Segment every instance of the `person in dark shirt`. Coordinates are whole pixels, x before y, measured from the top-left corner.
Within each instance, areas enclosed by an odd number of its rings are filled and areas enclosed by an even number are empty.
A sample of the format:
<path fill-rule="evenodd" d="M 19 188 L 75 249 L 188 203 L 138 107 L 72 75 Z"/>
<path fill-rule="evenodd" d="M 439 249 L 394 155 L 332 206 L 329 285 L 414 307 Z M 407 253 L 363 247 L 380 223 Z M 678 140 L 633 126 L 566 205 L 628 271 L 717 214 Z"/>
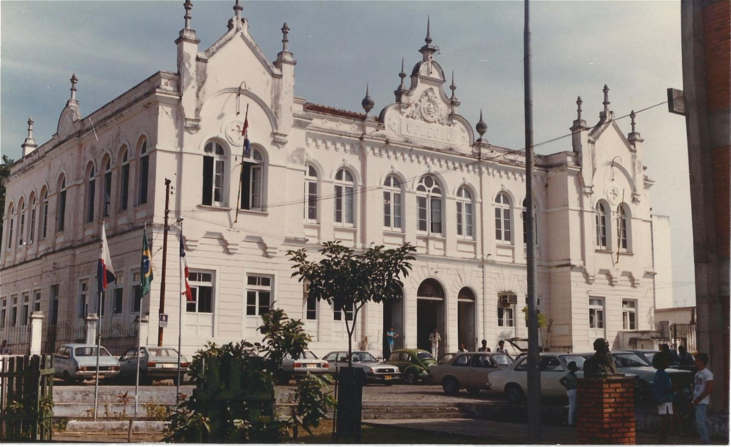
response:
<path fill-rule="evenodd" d="M 653 365 L 657 370 L 654 379 L 652 390 L 654 402 L 658 405 L 658 410 L 661 420 L 658 437 L 658 444 L 665 444 L 665 442 L 670 425 L 673 419 L 673 386 L 670 377 L 666 371 L 669 363 L 668 358 L 665 353 L 660 353 L 653 358 Z"/>
<path fill-rule="evenodd" d="M 568 363 L 567 367 L 569 371 L 566 375 L 559 380 L 559 383 L 565 387 L 569 402 L 568 417 L 568 425 L 570 426 L 574 425 L 574 416 L 577 405 L 577 381 L 576 372 L 578 369 L 576 362 L 573 361 Z"/>
<path fill-rule="evenodd" d="M 687 348 L 681 344 L 678 348 L 679 356 L 678 354 L 679 360 L 679 364 L 683 366 L 694 366 L 695 360 L 691 354 L 687 352 Z"/>

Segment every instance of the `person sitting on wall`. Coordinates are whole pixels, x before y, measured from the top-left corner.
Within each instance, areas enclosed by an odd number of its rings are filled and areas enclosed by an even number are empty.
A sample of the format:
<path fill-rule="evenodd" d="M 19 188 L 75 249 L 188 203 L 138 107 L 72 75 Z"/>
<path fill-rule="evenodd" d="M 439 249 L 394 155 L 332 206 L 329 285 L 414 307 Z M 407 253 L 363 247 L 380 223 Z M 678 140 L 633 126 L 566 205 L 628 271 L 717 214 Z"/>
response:
<path fill-rule="evenodd" d="M 600 378 L 610 376 L 623 376 L 623 374 L 619 374 L 609 349 L 609 343 L 603 338 L 597 338 L 593 344 L 595 354 L 584 362 L 584 378 Z"/>
<path fill-rule="evenodd" d="M 1 344 L 0 345 L 0 355 L 10 355 L 11 353 L 10 347 L 9 346 L 7 340 L 3 340 Z"/>

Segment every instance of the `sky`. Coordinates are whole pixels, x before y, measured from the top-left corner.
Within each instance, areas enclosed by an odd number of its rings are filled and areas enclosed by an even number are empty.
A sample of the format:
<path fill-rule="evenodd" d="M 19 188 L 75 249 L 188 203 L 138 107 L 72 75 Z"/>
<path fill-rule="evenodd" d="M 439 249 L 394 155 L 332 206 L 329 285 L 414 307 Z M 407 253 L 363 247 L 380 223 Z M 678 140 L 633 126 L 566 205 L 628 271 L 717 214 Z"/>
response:
<path fill-rule="evenodd" d="M 360 112 L 367 82 L 377 111 L 393 102 L 403 57 L 407 73 L 420 58 L 429 16 L 433 43 L 441 48 L 435 58 L 448 74 L 454 71 L 457 96 L 462 104 L 458 112 L 475 125 L 482 109 L 488 128 L 485 138 L 493 144 L 514 149 L 524 148 L 523 93 L 523 1 L 242 1 L 251 35 L 271 62 L 281 50 L 283 21 L 290 27 L 289 48 L 297 61 L 295 95 L 316 103 Z M 52 137 L 69 94 L 71 74 L 79 78 L 77 97 L 84 117 L 159 70 L 176 72 L 176 39 L 183 26 L 183 1 L 1 1 L 0 6 L 0 153 L 19 159 L 29 117 L 33 117 L 35 141 L 40 145 Z M 667 87 L 682 88 L 680 1 L 531 1 L 534 136 L 537 154 L 571 150 L 570 138 L 539 144 L 567 134 L 576 116 L 576 98 L 581 95 L 583 114 L 589 126 L 595 124 L 602 106 L 604 84 L 609 86 L 610 107 L 618 117 L 665 102 Z M 650 191 L 653 213 L 670 216 L 673 260 L 673 293 L 676 305 L 695 305 L 692 233 L 685 120 L 682 116 L 669 114 L 664 104 L 637 114 L 637 131 L 642 134 L 646 174 L 656 182 Z M 196 30 L 202 52 L 226 32 L 234 1 L 194 1 L 191 27 Z M 625 134 L 631 130 L 628 118 L 617 122 Z"/>

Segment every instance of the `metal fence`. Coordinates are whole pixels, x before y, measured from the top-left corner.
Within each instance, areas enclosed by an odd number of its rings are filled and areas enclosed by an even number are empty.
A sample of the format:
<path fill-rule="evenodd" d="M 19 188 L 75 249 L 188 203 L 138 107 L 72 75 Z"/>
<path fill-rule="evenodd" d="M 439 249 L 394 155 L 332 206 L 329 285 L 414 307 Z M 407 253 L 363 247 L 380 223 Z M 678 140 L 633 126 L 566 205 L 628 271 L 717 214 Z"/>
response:
<path fill-rule="evenodd" d="M 120 356 L 130 348 L 136 346 L 136 339 L 137 329 L 136 324 L 132 323 L 124 325 L 119 323 L 113 325 L 108 327 L 102 327 L 100 333 L 101 339 L 100 344 L 106 348 L 110 353 L 116 356 Z"/>
<path fill-rule="evenodd" d="M 5 326 L 0 329 L 0 340 L 7 340 L 9 348 L 12 354 L 19 355 L 28 354 L 30 346 L 30 325 L 18 325 L 16 326 Z"/>
<path fill-rule="evenodd" d="M 672 338 L 672 343 L 674 343 L 676 347 L 681 345 L 686 347 L 689 352 L 697 352 L 696 337 L 696 324 L 673 324 L 670 329 L 670 333 Z"/>
<path fill-rule="evenodd" d="M 43 331 L 43 337 L 41 347 L 41 352 L 46 353 L 53 353 L 62 345 L 68 343 L 84 343 L 87 338 L 87 328 L 85 322 L 80 322 L 75 324 L 65 323 L 45 327 Z M 111 354 L 118 356 L 122 354 L 128 349 L 136 345 L 136 325 L 132 323 L 125 325 L 118 323 L 109 326 L 102 326 L 100 332 L 101 340 L 100 344 L 109 350 Z"/>

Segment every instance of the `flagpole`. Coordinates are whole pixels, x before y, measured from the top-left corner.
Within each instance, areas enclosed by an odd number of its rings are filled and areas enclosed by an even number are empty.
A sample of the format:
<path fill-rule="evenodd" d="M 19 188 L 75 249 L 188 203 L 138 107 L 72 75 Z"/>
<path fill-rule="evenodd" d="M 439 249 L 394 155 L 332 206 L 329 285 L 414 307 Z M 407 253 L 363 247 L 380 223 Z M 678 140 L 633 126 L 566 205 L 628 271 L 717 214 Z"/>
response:
<path fill-rule="evenodd" d="M 99 371 L 100 354 L 100 343 L 101 309 L 101 303 L 102 291 L 99 290 L 97 294 L 98 295 L 97 310 L 98 314 L 96 340 L 96 371 L 95 378 L 94 401 L 94 421 L 97 421 L 98 399 Z M 102 274 L 106 276 L 106 271 L 103 271 Z"/>
<path fill-rule="evenodd" d="M 239 185 L 237 194 L 236 213 L 234 223 L 238 223 L 237 222 L 240 206 L 241 193 L 243 180 L 243 174 L 244 162 L 246 147 L 246 142 L 245 144 L 246 137 L 245 135 L 247 131 L 248 117 L 249 105 L 247 102 L 247 107 L 245 117 L 244 127 L 242 131 L 242 136 L 244 136 L 244 141 L 242 151 L 242 158 L 240 166 L 240 174 Z"/>
<path fill-rule="evenodd" d="M 136 420 L 138 413 L 139 395 L 138 393 L 139 389 L 139 378 L 140 362 L 141 340 L 141 321 L 143 306 L 143 296 L 140 299 L 140 309 L 137 318 L 138 322 L 137 329 L 138 327 L 137 342 L 137 356 L 135 379 L 135 411 L 134 416 Z M 146 235 L 146 223 L 145 221 L 143 232 L 143 260 L 144 258 L 147 238 Z M 141 262 L 140 278 L 140 282 L 144 281 L 144 277 L 146 273 Z"/>
<path fill-rule="evenodd" d="M 182 258 L 179 259 L 180 280 L 181 292 L 179 295 L 179 326 L 178 349 L 177 374 L 176 389 L 176 404 L 179 403 L 181 376 L 181 358 L 182 336 L 182 307 L 183 297 L 185 290 L 185 286 L 183 280 L 183 265 Z M 183 244 L 183 222 L 179 220 L 180 228 L 180 243 Z"/>

